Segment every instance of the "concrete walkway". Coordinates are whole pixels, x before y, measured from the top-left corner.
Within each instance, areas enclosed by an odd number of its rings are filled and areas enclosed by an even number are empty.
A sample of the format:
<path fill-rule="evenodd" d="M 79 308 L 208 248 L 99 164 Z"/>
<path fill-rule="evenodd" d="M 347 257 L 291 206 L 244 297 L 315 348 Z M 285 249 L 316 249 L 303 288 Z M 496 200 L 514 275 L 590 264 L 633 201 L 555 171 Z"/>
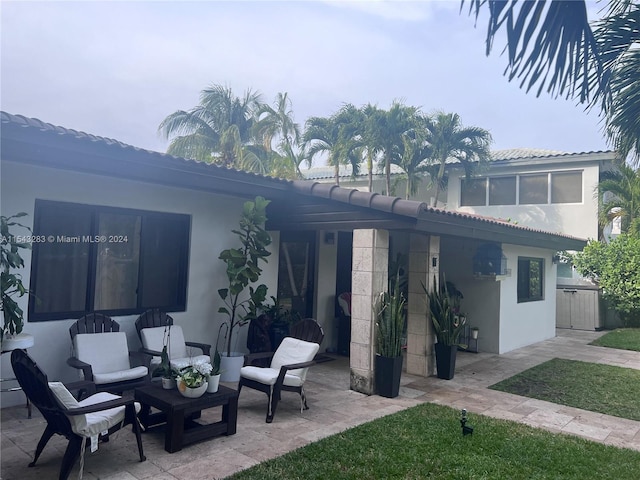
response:
<path fill-rule="evenodd" d="M 587 345 L 603 333 L 558 330 L 556 338 L 503 355 L 463 353 L 458 355 L 455 379 L 449 381 L 403 375 L 400 396 L 394 399 L 363 395 L 349 390 L 348 359 L 343 357 L 314 367 L 306 381 L 310 410 L 301 413 L 296 395 L 285 392 L 272 424 L 265 424 L 266 395 L 249 389 L 243 389 L 239 402 L 238 431 L 236 435 L 195 444 L 173 454 L 166 453 L 163 448 L 163 431 L 157 430 L 143 434 L 146 462 L 138 463 L 134 438 L 129 429 L 117 433 L 109 443 L 102 444 L 97 452 L 86 454 L 84 479 L 123 480 L 147 479 L 162 480 L 189 480 L 221 478 L 319 439 L 388 414 L 425 402 L 433 402 L 495 417 L 512 420 L 553 431 L 577 435 L 602 443 L 640 450 L 640 423 L 487 389 L 492 384 L 554 357 L 587 361 L 640 369 L 640 352 L 630 352 Z M 56 479 L 66 440 L 56 437 L 50 440 L 35 468 L 27 468 L 38 440 L 44 428 L 44 422 L 36 411 L 32 419 L 27 419 L 24 406 L 1 409 L 1 459 L 0 478 L 4 480 Z M 215 410 L 202 412 L 205 421 L 215 421 L 220 413 Z M 77 465 L 70 478 L 77 478 Z"/>

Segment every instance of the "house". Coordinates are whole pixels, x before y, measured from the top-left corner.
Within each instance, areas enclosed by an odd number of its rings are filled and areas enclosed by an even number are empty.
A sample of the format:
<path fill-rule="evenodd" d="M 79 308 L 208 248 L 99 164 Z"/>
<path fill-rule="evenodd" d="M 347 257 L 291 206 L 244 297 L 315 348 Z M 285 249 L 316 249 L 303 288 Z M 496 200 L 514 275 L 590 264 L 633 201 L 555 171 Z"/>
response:
<path fill-rule="evenodd" d="M 439 280 L 441 271 L 464 292 L 463 306 L 472 324 L 481 328 L 482 350 L 501 353 L 554 336 L 556 265 L 552 260 L 557 250 L 583 248 L 585 240 L 466 213 L 431 208 L 423 203 L 314 182 L 275 179 L 140 149 L 121 142 L 1 112 L 1 213 L 6 216 L 26 211 L 26 222 L 33 230 L 33 250 L 26 253 L 22 279 L 32 292 L 31 300 L 19 299 L 26 314 L 25 330 L 36 338 L 30 353 L 52 379 L 71 380 L 76 373 L 65 364 L 70 352 L 69 325 L 87 311 L 100 310 L 115 318 L 127 334 L 130 347 L 139 347 L 133 323 L 139 313 L 151 306 L 167 309 L 189 337 L 215 344 L 220 319 L 217 290 L 226 284 L 224 265 L 218 258 L 219 252 L 236 244 L 233 232 L 244 201 L 260 195 L 270 200 L 267 226 L 273 238 L 272 254 L 260 280 L 286 305 L 319 320 L 327 333 L 325 347 L 333 348 L 336 339 L 335 314 L 337 289 L 350 289 L 352 297 L 350 356 L 351 388 L 373 394 L 374 329 L 371 306 L 378 293 L 386 288 L 389 258 L 403 252 L 407 257 L 409 285 L 406 370 L 421 376 L 434 372 L 432 327 L 427 322 L 423 290 Z M 3 406 L 20 403 L 23 396 L 3 393 Z M 2 356 L 2 377 L 11 376 L 9 362 Z M 237 341 L 238 350 L 244 350 L 246 328 Z"/>

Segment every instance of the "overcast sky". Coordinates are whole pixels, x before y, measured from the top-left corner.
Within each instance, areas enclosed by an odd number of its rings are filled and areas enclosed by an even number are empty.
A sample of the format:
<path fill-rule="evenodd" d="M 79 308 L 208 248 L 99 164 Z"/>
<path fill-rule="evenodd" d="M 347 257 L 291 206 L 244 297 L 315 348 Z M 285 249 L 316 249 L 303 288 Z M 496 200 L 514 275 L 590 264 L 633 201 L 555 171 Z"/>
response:
<path fill-rule="evenodd" d="M 248 88 L 260 91 L 270 104 L 278 92 L 288 92 L 296 119 L 301 125 L 310 116 L 329 116 L 347 101 L 358 106 L 371 102 L 385 109 L 397 98 L 428 113 L 439 109 L 460 114 L 463 125 L 487 128 L 494 137 L 493 150 L 526 147 L 576 152 L 608 149 L 598 116 L 569 101 L 527 93 L 502 75 L 506 60 L 499 55 L 503 43 L 487 58 L 484 44 L 486 19 L 474 27 L 474 18 L 459 13 L 459 0 L 425 1 L 404 2 L 281 2 L 271 1 L 121 2 L 30 2 L 4 1 L 0 4 L 1 26 L 1 109 L 152 150 L 165 151 L 169 143 L 158 135 L 157 126 L 167 115 L 179 109 L 188 110 L 198 103 L 200 90 L 214 83 L 228 86 L 239 96 Z"/>

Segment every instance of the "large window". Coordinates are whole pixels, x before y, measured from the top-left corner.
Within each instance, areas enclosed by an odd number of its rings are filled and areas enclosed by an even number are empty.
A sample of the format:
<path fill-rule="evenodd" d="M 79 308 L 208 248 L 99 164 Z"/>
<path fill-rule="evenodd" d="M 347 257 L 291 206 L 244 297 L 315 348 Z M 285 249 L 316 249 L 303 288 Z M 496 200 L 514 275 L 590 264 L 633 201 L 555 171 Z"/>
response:
<path fill-rule="evenodd" d="M 523 302 L 544 300 L 543 291 L 544 259 L 540 258 L 518 257 L 518 278 L 517 291 L 518 303 Z"/>
<path fill-rule="evenodd" d="M 529 205 L 575 203 L 583 202 L 582 187 L 582 171 L 570 171 L 566 172 L 542 173 L 483 178 L 461 179 L 461 191 L 460 206 L 509 205 Z"/>
<path fill-rule="evenodd" d="M 184 311 L 186 307 L 186 295 L 188 264 L 190 216 L 184 215 L 37 200 L 35 208 L 34 237 L 31 273 L 29 321 L 38 321 L 73 318 L 95 310 L 111 315 L 123 315 L 139 313 L 149 308 L 160 308 L 166 311 Z"/>

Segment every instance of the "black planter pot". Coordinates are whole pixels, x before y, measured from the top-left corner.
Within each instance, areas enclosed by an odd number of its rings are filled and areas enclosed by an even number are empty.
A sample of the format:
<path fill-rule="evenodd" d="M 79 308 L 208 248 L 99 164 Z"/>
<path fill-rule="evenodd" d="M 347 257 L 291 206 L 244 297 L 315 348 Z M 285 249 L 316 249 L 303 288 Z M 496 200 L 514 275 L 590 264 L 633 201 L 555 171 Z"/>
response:
<path fill-rule="evenodd" d="M 397 397 L 399 393 L 400 380 L 402 371 L 403 357 L 383 357 L 379 355 L 376 355 L 375 360 L 375 380 L 377 393 L 381 396 L 389 398 Z"/>
<path fill-rule="evenodd" d="M 437 372 L 437 378 L 449 380 L 454 377 L 455 365 L 457 350 L 457 346 L 452 346 L 436 343 L 435 348 Z"/>

